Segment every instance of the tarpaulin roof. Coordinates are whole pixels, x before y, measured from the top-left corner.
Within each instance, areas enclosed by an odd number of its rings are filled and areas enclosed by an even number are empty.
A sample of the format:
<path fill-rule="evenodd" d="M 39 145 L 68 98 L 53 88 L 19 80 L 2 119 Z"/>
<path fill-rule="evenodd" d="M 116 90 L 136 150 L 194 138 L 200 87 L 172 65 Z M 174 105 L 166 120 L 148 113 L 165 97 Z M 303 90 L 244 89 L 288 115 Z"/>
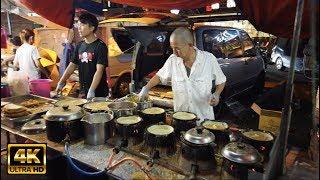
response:
<path fill-rule="evenodd" d="M 293 34 L 295 17 L 296 13 L 297 0 L 266 0 L 238 0 L 237 5 L 241 11 L 242 15 L 252 23 L 255 27 L 258 30 L 269 33 L 275 35 L 279 37 L 287 38 L 291 38 Z M 309 7 L 309 0 L 305 0 L 301 27 L 300 38 L 304 39 L 310 37 L 310 14 L 311 10 Z M 314 7 L 317 14 L 316 17 L 318 17 L 319 11 L 319 1 L 316 1 L 318 6 Z M 318 27 L 318 25 L 315 26 Z"/>
<path fill-rule="evenodd" d="M 195 9 L 207 6 L 211 6 L 211 4 L 216 3 L 221 1 L 223 0 L 137 0 L 111 0 L 111 2 L 133 6 L 156 9 L 164 9 L 168 10 L 173 9 Z"/>
<path fill-rule="evenodd" d="M 292 38 L 293 33 L 297 1 L 295 0 L 281 0 L 283 1 L 275 0 L 236 0 L 237 5 L 241 11 L 242 15 L 252 23 L 257 30 L 272 34 L 279 37 Z M 100 8 L 92 8 L 96 5 L 100 5 L 103 3 L 97 4 L 96 0 L 48 0 L 44 1 L 40 0 L 18 0 L 30 9 L 49 20 L 65 27 L 71 27 L 73 22 L 74 10 L 76 7 L 80 7 L 89 11 L 98 11 L 103 10 Z M 225 0 L 149 0 L 111 0 L 112 2 L 134 6 L 157 9 L 194 9 L 206 6 L 216 2 L 225 2 Z M 301 38 L 306 38 L 310 37 L 310 10 L 308 6 L 308 0 L 306 0 L 302 21 Z M 319 3 L 317 0 L 316 12 L 319 12 Z"/>
<path fill-rule="evenodd" d="M 73 24 L 73 21 L 75 12 L 75 8 L 81 8 L 95 14 L 101 15 L 103 7 L 102 0 L 48 0 L 17 0 L 29 9 L 33 11 L 47 19 L 59 25 L 69 28 L 71 28 Z"/>

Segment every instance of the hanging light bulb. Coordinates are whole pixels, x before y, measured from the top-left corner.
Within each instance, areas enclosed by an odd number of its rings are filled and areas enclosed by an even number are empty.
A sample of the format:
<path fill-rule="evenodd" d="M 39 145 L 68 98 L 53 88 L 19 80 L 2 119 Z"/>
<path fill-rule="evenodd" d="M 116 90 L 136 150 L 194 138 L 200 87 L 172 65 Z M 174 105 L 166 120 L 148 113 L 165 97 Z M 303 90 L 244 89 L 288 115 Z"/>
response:
<path fill-rule="evenodd" d="M 219 9 L 220 6 L 219 3 L 215 3 L 211 5 L 212 9 Z"/>
<path fill-rule="evenodd" d="M 173 14 L 179 14 L 179 11 L 181 11 L 177 9 L 173 9 L 169 11 Z"/>

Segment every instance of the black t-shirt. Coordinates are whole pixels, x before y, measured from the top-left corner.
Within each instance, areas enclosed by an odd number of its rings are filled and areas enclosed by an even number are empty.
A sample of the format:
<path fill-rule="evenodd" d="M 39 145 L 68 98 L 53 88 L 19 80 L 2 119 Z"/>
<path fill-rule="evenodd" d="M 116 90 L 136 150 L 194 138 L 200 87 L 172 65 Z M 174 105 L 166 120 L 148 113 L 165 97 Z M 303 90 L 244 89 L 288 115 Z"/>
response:
<path fill-rule="evenodd" d="M 107 46 L 102 40 L 98 39 L 97 40 L 89 44 L 85 43 L 87 42 L 81 41 L 76 47 L 74 53 L 74 57 L 72 58 L 72 62 L 77 65 L 78 65 L 79 70 L 80 90 L 81 92 L 87 94 L 88 91 L 91 85 L 93 78 L 94 75 L 96 71 L 96 66 L 97 64 L 101 64 L 105 66 L 106 67 L 108 66 L 107 53 Z M 108 89 L 106 76 L 106 72 L 104 69 L 103 74 L 101 80 L 95 91 L 95 96 L 98 97 L 106 97 L 108 94 Z"/>

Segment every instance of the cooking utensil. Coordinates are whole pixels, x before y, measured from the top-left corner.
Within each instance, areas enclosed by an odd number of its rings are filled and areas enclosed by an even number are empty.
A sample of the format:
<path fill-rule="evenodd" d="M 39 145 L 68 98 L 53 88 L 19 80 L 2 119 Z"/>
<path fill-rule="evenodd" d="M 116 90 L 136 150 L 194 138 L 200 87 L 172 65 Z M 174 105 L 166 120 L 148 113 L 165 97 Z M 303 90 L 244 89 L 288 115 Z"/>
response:
<path fill-rule="evenodd" d="M 141 111 L 140 114 L 143 120 L 142 125 L 142 127 L 143 129 L 151 125 L 156 124 L 162 122 L 164 123 L 166 118 L 166 114 L 164 109 L 157 107 L 150 107 L 152 108 L 147 108 Z"/>
<path fill-rule="evenodd" d="M 218 144 L 216 149 L 217 153 L 218 151 L 219 153 L 223 146 L 224 146 L 230 141 L 229 134 L 229 125 L 226 123 L 221 121 L 213 120 L 206 120 L 202 122 L 201 121 L 201 126 L 208 130 L 214 134 L 216 139 L 215 142 Z"/>
<path fill-rule="evenodd" d="M 186 131 L 192 128 L 196 127 L 196 121 L 198 121 L 199 120 L 196 115 L 196 114 L 190 112 L 182 111 L 178 111 L 174 113 L 173 112 L 172 119 L 172 124 L 175 129 L 176 132 L 179 133 L 182 131 Z M 183 114 L 187 113 L 189 117 L 189 118 L 180 117 L 179 115 L 183 113 Z"/>
<path fill-rule="evenodd" d="M 142 118 L 138 116 L 134 115 L 132 116 L 126 116 L 120 117 L 115 120 L 116 128 L 116 130 L 117 134 L 118 134 L 125 138 L 128 138 L 129 136 L 136 135 L 142 132 L 142 130 L 140 127 L 142 120 Z"/>
<path fill-rule="evenodd" d="M 81 106 L 88 102 L 88 100 L 79 98 L 72 98 L 68 97 L 68 98 L 60 100 L 55 103 L 56 106 L 61 106 L 59 107 L 66 106 Z"/>
<path fill-rule="evenodd" d="M 173 127 L 169 125 L 165 125 L 161 123 L 153 125 L 152 125 L 147 128 L 145 132 L 145 142 L 148 146 L 153 147 L 171 147 L 175 146 L 175 140 L 174 129 Z"/>
<path fill-rule="evenodd" d="M 45 114 L 44 119 L 46 120 L 47 134 L 48 139 L 55 142 L 60 142 L 65 139 L 66 135 L 68 134 L 71 140 L 75 140 L 80 138 L 83 137 L 83 125 L 81 121 L 81 119 L 84 115 L 84 111 L 78 106 L 64 106 L 62 107 L 55 107 L 51 109 Z"/>
<path fill-rule="evenodd" d="M 22 126 L 21 131 L 28 134 L 37 134 L 45 131 L 46 129 L 46 127 L 45 120 L 41 118 L 39 119 L 32 120 L 26 123 Z"/>
<path fill-rule="evenodd" d="M 100 145 L 105 143 L 107 139 L 111 138 L 113 136 L 114 132 L 113 114 L 109 113 L 95 113 L 91 114 L 87 114 L 80 120 L 85 123 L 84 124 L 84 131 L 85 143 L 91 145 Z"/>
<path fill-rule="evenodd" d="M 8 83 L 1 83 L 1 98 L 9 97 L 11 95 L 9 85 Z"/>
<path fill-rule="evenodd" d="M 248 169 L 255 166 L 255 164 L 259 163 L 261 161 L 261 157 L 257 150 L 252 146 L 251 145 L 239 142 L 234 142 L 227 144 L 222 150 L 222 155 L 224 158 L 223 165 L 223 169 L 229 174 L 234 177 L 241 179 L 247 179 L 248 177 Z"/>
<path fill-rule="evenodd" d="M 183 156 L 188 159 L 196 161 L 199 160 L 204 160 L 202 161 L 210 160 L 214 160 L 215 163 L 214 151 L 215 143 L 214 144 L 215 137 L 213 133 L 201 127 L 197 127 L 189 130 L 183 134 L 181 136 L 181 143 L 182 141 L 181 150 L 182 156 Z"/>
<path fill-rule="evenodd" d="M 104 112 L 109 110 L 108 105 L 112 102 L 102 101 L 97 101 L 93 102 L 89 102 L 83 105 L 83 109 L 87 112 L 91 113 L 92 112 Z"/>
<path fill-rule="evenodd" d="M 135 115 L 136 113 L 137 104 L 133 102 L 127 101 L 124 101 L 120 102 L 113 102 L 108 105 L 108 108 L 113 111 L 116 118 L 124 116 Z"/>
<path fill-rule="evenodd" d="M 260 153 L 264 156 L 264 160 L 268 160 L 269 154 L 272 148 L 274 141 L 274 136 L 271 132 L 259 130 L 241 130 L 240 133 L 241 137 L 241 141 L 243 142 L 251 145 L 257 149 L 259 153 Z"/>
<path fill-rule="evenodd" d="M 154 105 L 153 104 L 151 100 L 147 100 L 145 101 L 141 101 L 137 102 L 137 110 L 141 111 L 145 109 L 150 108 Z"/>

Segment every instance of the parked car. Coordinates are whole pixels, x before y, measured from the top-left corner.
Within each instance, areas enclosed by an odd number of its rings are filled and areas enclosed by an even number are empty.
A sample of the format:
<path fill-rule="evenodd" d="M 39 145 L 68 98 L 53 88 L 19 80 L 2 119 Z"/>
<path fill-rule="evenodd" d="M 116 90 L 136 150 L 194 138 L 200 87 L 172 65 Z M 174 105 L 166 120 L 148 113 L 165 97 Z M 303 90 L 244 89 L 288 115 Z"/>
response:
<path fill-rule="evenodd" d="M 284 68 L 290 68 L 290 66 L 291 56 L 280 47 L 278 46 L 276 46 L 272 49 L 271 60 L 274 64 L 275 62 L 275 66 L 277 69 L 282 71 L 286 69 Z M 298 71 L 302 71 L 303 69 L 303 53 L 298 51 L 297 57 L 296 59 L 295 70 Z"/>
<path fill-rule="evenodd" d="M 264 86 L 264 79 L 265 75 L 264 62 L 259 52 L 246 32 L 240 29 L 226 27 L 204 26 L 199 26 L 194 28 L 195 45 L 198 49 L 207 51 L 213 53 L 217 58 L 218 62 L 220 65 L 227 78 L 226 86 L 222 96 L 222 101 L 225 101 L 240 94 L 247 92 L 258 93 L 262 91 Z M 172 53 L 169 42 L 170 35 L 176 27 L 165 27 L 130 27 L 126 28 L 141 44 L 140 48 L 137 49 L 137 54 L 133 79 L 135 80 L 136 88 L 139 89 L 146 83 L 145 79 L 150 73 L 152 74 L 161 68 L 167 59 Z"/>
<path fill-rule="evenodd" d="M 129 85 L 131 81 L 131 71 L 132 57 L 136 41 L 134 38 L 132 38 L 127 30 L 123 28 L 114 26 L 100 26 L 97 32 L 97 36 L 101 38 L 108 46 L 108 62 L 110 74 L 111 81 L 108 86 L 112 88 L 112 95 L 115 97 L 122 97 L 129 93 Z"/>

